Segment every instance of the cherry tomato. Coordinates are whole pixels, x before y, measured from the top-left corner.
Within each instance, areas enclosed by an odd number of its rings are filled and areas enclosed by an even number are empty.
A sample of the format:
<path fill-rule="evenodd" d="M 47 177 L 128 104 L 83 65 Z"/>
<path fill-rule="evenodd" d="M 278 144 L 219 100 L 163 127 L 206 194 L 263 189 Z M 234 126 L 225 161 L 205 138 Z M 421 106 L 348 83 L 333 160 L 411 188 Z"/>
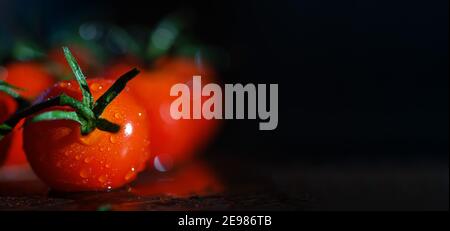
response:
<path fill-rule="evenodd" d="M 33 100 L 35 98 L 54 83 L 53 77 L 48 72 L 40 63 L 28 61 L 26 62 L 16 62 L 8 64 L 5 69 L 6 71 L 2 72 L 1 79 L 11 84 L 24 89 L 17 92 L 23 97 L 29 100 Z M 22 126 L 23 124 L 23 120 L 14 130 L 11 134 L 8 135 L 10 142 L 10 147 L 8 151 L 5 155 L 5 159 L 4 165 L 22 165 L 27 163 L 24 151 L 22 145 L 23 140 L 22 136 L 23 130 Z"/>
<path fill-rule="evenodd" d="M 23 124 L 24 120 L 22 120 L 15 128 L 13 132 L 9 134 L 8 135 L 8 136 L 11 140 L 9 149 L 6 155 L 6 158 L 4 162 L 4 166 L 8 166 L 27 165 L 28 163 L 25 153 L 23 149 Z"/>
<path fill-rule="evenodd" d="M 0 122 L 2 122 L 8 118 L 12 113 L 14 113 L 17 107 L 15 102 L 13 98 L 5 93 L 1 92 L 0 93 Z"/>
<path fill-rule="evenodd" d="M 16 105 L 13 99 L 8 95 L 2 92 L 0 92 L 0 123 L 1 123 L 7 119 L 16 109 Z M 3 164 L 8 155 L 8 152 L 10 148 L 12 137 L 11 133 L 10 134 L 6 136 L 1 140 L 0 141 L 0 165 Z"/>
<path fill-rule="evenodd" d="M 174 120 L 170 115 L 170 105 L 176 97 L 170 97 L 170 90 L 173 85 L 179 83 L 189 83 L 192 79 L 192 75 L 201 75 L 203 84 L 213 81 L 215 78 L 213 71 L 206 66 L 199 68 L 193 60 L 185 58 L 166 58 L 158 60 L 155 64 L 155 68 L 151 70 L 144 70 L 139 78 L 130 83 L 129 86 L 137 99 L 147 110 L 149 117 L 152 142 L 150 145 L 153 156 L 159 156 L 163 166 L 175 166 L 192 159 L 199 150 L 207 144 L 217 129 L 220 121 L 203 119 L 195 120 Z M 114 66 L 107 72 L 107 76 L 114 79 L 129 70 L 132 65 L 125 63 L 121 63 Z M 202 97 L 203 102 L 209 97 Z"/>
<path fill-rule="evenodd" d="M 41 64 L 34 62 L 14 62 L 6 66 L 6 70 L 2 77 L 3 80 L 11 84 L 19 87 L 25 89 L 19 92 L 23 97 L 31 100 L 38 96 L 40 93 L 52 85 L 54 82 L 53 78 Z"/>
<path fill-rule="evenodd" d="M 120 132 L 114 134 L 96 129 L 86 136 L 81 135 L 79 123 L 69 120 L 63 120 L 45 121 L 29 123 L 24 129 L 24 148 L 31 166 L 38 176 L 53 189 L 61 191 L 82 191 L 105 190 L 121 187 L 135 178 L 138 172 L 142 171 L 149 156 L 148 147 L 149 141 L 146 111 L 137 104 L 126 88 L 103 112 L 102 117 L 121 126 Z M 37 102 L 64 93 L 79 100 L 82 98 L 78 84 L 74 81 L 65 81 L 56 84 L 44 93 Z M 113 81 L 101 79 L 89 80 L 88 85 L 95 100 L 100 96 L 112 85 Z M 50 110 L 56 109 L 52 107 Z"/>

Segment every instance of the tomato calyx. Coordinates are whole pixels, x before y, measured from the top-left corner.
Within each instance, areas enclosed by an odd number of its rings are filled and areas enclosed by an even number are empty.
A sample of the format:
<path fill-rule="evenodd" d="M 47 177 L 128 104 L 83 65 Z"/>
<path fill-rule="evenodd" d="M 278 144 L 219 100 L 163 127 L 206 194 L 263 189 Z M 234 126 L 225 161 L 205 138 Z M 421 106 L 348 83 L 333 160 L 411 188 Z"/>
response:
<path fill-rule="evenodd" d="M 0 125 L 0 139 L 5 135 L 9 133 L 21 119 L 35 114 L 45 109 L 56 106 L 67 106 L 73 109 L 73 111 L 59 110 L 51 110 L 35 115 L 29 122 L 33 122 L 59 120 L 71 120 L 80 124 L 81 135 L 87 135 L 92 132 L 95 128 L 112 133 L 117 133 L 120 129 L 120 125 L 116 124 L 101 117 L 104 110 L 121 92 L 129 81 L 136 77 L 139 71 L 135 68 L 120 76 L 107 91 L 95 102 L 88 85 L 85 77 L 75 59 L 67 47 L 63 47 L 64 53 L 67 60 L 73 71 L 82 94 L 82 100 L 80 101 L 63 93 L 55 97 L 46 100 L 42 102 L 29 107 L 16 113 Z"/>

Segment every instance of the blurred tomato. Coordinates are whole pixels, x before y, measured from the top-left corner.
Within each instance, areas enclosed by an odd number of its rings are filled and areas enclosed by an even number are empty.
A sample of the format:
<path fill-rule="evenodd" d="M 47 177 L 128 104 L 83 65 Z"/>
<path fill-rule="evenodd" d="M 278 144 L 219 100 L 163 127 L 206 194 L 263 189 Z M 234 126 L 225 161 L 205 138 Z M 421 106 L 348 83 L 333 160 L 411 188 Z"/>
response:
<path fill-rule="evenodd" d="M 13 114 L 16 109 L 16 105 L 13 99 L 8 95 L 6 93 L 0 92 L 0 123 L 2 123 L 12 114 Z M 11 134 L 10 134 L 6 136 L 1 140 L 0 141 L 0 164 L 3 164 L 8 155 L 8 153 L 11 143 L 12 138 Z"/>
<path fill-rule="evenodd" d="M 192 59 L 184 58 L 162 58 L 155 62 L 153 69 L 147 70 L 140 68 L 139 65 L 135 65 L 125 62 L 114 65 L 108 70 L 106 76 L 109 78 L 117 78 L 135 66 L 141 70 L 141 77 L 130 82 L 129 86 L 137 99 L 146 107 L 149 117 L 152 143 L 150 144 L 152 156 L 159 157 L 159 160 L 163 166 L 175 166 L 192 159 L 197 152 L 207 144 L 214 134 L 218 126 L 219 121 L 202 119 L 196 120 L 173 120 L 170 114 L 170 105 L 176 97 L 170 96 L 170 90 L 173 85 L 179 83 L 185 83 L 189 85 L 192 80 L 193 75 L 202 75 L 202 85 L 215 80 L 215 74 L 213 70 L 206 65 L 199 67 Z M 209 97 L 202 97 L 203 102 Z M 151 164 L 153 167 L 153 159 Z"/>
<path fill-rule="evenodd" d="M 24 90 L 18 90 L 21 96 L 29 100 L 33 100 L 35 98 L 54 83 L 54 80 L 43 65 L 36 62 L 29 61 L 25 62 L 15 62 L 8 64 L 5 68 L 6 71 L 2 72 L 1 79 Z M 23 141 L 22 136 L 23 129 L 22 127 L 23 121 L 18 124 L 14 131 L 7 136 L 10 144 L 8 151 L 4 154 L 6 159 L 4 163 L 6 165 L 19 165 L 27 163 L 25 155 L 22 146 Z M 15 111 L 17 106 L 13 99 L 11 99 Z"/>
<path fill-rule="evenodd" d="M 96 59 L 94 55 L 88 48 L 78 45 L 71 45 L 70 47 L 71 51 L 77 59 L 77 61 L 82 70 L 87 73 L 92 69 L 99 66 L 100 62 Z M 56 64 L 52 66 L 52 70 L 57 76 L 66 78 L 68 77 L 72 78 L 73 74 L 72 70 L 66 60 L 63 52 L 61 52 L 61 47 L 57 47 L 49 51 L 48 56 L 49 60 Z"/>
<path fill-rule="evenodd" d="M 30 100 L 35 98 L 46 89 L 51 86 L 54 82 L 52 77 L 42 65 L 36 62 L 17 62 L 11 63 L 6 66 L 6 71 L 2 74 L 1 79 L 11 84 L 23 89 L 23 91 L 20 91 L 21 96 Z"/>

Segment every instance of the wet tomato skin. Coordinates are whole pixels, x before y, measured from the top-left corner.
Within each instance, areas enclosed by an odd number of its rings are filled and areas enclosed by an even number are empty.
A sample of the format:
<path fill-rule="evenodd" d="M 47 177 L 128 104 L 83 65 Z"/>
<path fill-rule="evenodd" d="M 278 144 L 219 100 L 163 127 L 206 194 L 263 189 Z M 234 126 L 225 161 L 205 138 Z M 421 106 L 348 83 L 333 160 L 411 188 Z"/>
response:
<path fill-rule="evenodd" d="M 54 190 L 63 191 L 102 191 L 120 187 L 134 180 L 138 172 L 142 171 L 149 156 L 148 147 L 149 142 L 147 124 L 147 118 L 145 110 L 138 105 L 132 96 L 128 93 L 129 89 L 124 89 L 104 111 L 102 117 L 121 126 L 120 132 L 114 134 L 96 129 L 87 136 L 81 136 L 79 126 L 75 121 L 62 120 L 31 123 L 24 127 L 24 148 L 30 164 L 37 175 Z M 81 99 L 81 94 L 76 81 L 64 81 L 56 84 L 43 94 L 38 101 L 64 93 L 77 99 Z M 87 81 L 95 100 L 100 96 L 112 85 L 112 81 L 100 79 Z"/>

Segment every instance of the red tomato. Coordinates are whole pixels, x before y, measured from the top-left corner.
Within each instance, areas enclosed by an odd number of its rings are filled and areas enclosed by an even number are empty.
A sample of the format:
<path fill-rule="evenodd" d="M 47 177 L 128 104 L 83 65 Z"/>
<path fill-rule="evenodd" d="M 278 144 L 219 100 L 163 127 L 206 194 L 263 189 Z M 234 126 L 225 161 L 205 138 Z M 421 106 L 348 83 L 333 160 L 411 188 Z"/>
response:
<path fill-rule="evenodd" d="M 149 156 L 148 147 L 149 142 L 147 124 L 147 117 L 144 109 L 139 106 L 126 88 L 103 112 L 102 117 L 121 126 L 120 132 L 114 134 L 96 129 L 87 136 L 80 135 L 80 127 L 78 123 L 68 120 L 42 121 L 28 124 L 24 129 L 24 148 L 31 166 L 37 175 L 52 188 L 61 191 L 81 191 L 106 190 L 120 187 L 133 180 L 138 172 L 142 171 Z M 42 95 L 42 99 L 58 96 L 63 93 L 80 100 L 82 96 L 78 85 L 75 81 L 65 81 L 55 85 Z M 95 100 L 101 95 L 113 84 L 110 80 L 97 79 L 87 81 Z"/>
<path fill-rule="evenodd" d="M 52 77 L 42 65 L 36 62 L 26 61 L 28 62 L 16 62 L 8 64 L 5 69 L 6 71 L 2 73 L 1 78 L 7 82 L 23 89 L 17 92 L 21 94 L 21 96 L 30 100 L 35 98 L 54 83 L 54 79 Z M 5 165 L 19 165 L 26 164 L 27 162 L 22 146 L 22 140 L 23 142 L 22 134 L 23 130 L 22 126 L 22 122 L 18 124 L 12 133 L 8 135 L 11 143 L 9 150 L 5 155 Z"/>
<path fill-rule="evenodd" d="M 13 98 L 5 93 L 1 92 L 0 93 L 0 122 L 2 122 L 6 120 L 9 116 L 15 112 L 17 106 Z"/>
<path fill-rule="evenodd" d="M 11 140 L 10 146 L 9 150 L 6 155 L 6 159 L 4 163 L 5 166 L 21 165 L 25 165 L 28 164 L 25 153 L 23 149 L 23 124 L 24 120 L 22 120 L 8 136 Z"/>
<path fill-rule="evenodd" d="M 192 159 L 197 152 L 208 143 L 218 126 L 219 121 L 202 119 L 198 120 L 174 120 L 170 115 L 170 105 L 176 97 L 170 97 L 170 90 L 173 85 L 179 83 L 189 83 L 192 79 L 192 75 L 202 75 L 202 85 L 210 82 L 215 79 L 214 73 L 206 66 L 199 69 L 193 60 L 185 58 L 165 58 L 157 61 L 153 70 L 142 71 L 141 76 L 130 83 L 129 86 L 137 99 L 147 110 L 150 119 L 149 126 L 150 124 L 152 142 L 150 145 L 153 156 L 161 156 L 160 160 L 164 166 L 177 165 Z M 114 79 L 120 76 L 133 66 L 126 63 L 122 63 L 112 67 L 108 72 L 107 76 Z M 208 98 L 202 97 L 203 102 Z"/>
<path fill-rule="evenodd" d="M 16 105 L 13 99 L 8 95 L 2 92 L 0 92 L 0 123 L 4 122 L 11 114 L 13 114 L 16 109 Z M 8 155 L 8 151 L 9 151 L 12 138 L 11 134 L 10 134 L 6 136 L 1 140 L 0 141 L 0 164 L 3 164 Z"/>
<path fill-rule="evenodd" d="M 29 99 L 33 99 L 36 97 L 46 89 L 51 86 L 54 82 L 53 78 L 41 64 L 34 62 L 16 62 L 10 64 L 6 66 L 6 72 L 2 75 L 3 80 L 13 85 L 25 89 L 19 92 L 23 97 Z"/>

